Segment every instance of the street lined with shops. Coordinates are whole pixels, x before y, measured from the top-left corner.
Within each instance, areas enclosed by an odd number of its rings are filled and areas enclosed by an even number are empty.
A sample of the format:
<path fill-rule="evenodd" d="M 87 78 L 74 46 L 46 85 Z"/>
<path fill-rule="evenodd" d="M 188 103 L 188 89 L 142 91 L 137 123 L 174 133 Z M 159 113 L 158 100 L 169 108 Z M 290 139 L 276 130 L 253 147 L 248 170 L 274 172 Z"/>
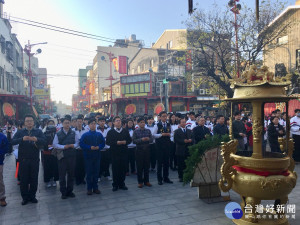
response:
<path fill-rule="evenodd" d="M 116 192 L 111 192 L 111 182 L 103 180 L 100 184 L 101 195 L 86 196 L 86 185 L 75 186 L 76 198 L 65 201 L 60 198 L 59 187 L 46 189 L 42 177 L 42 166 L 40 167 L 39 180 L 39 185 L 37 194 L 38 204 L 29 204 L 25 206 L 20 205 L 22 200 L 19 191 L 16 178 L 14 178 L 15 170 L 15 160 L 12 155 L 6 158 L 4 170 L 4 181 L 6 185 L 7 200 L 8 205 L 0 210 L 0 224 L 4 225 L 23 224 L 36 224 L 40 225 L 53 224 L 82 224 L 86 225 L 93 224 L 125 225 L 146 224 L 153 225 L 168 224 L 177 225 L 181 224 L 208 225 L 219 225 L 234 224 L 224 215 L 224 207 L 229 202 L 221 202 L 208 204 L 197 198 L 197 188 L 192 188 L 188 185 L 184 186 L 178 182 L 177 173 L 170 171 L 170 179 L 174 181 L 174 184 L 157 185 L 155 173 L 150 173 L 150 180 L 153 184 L 153 187 L 145 187 L 141 189 L 137 188 L 135 175 L 126 176 L 126 183 L 129 189 L 126 191 L 120 190 Z M 299 192 L 300 187 L 298 184 L 289 197 L 289 204 L 297 204 L 300 200 Z M 295 225 L 300 223 L 300 209 L 296 207 L 296 219 L 290 219 L 290 224 Z M 230 191 L 231 200 L 240 203 L 240 197 L 232 191 Z M 297 165 L 295 169 L 299 175 L 300 169 L 300 165 Z"/>

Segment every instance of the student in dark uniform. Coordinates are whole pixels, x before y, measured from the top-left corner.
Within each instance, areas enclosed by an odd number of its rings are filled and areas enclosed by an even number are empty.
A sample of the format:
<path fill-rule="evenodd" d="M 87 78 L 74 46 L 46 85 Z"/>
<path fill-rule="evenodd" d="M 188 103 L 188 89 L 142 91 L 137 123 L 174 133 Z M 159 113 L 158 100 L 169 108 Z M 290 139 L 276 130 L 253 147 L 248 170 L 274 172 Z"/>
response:
<path fill-rule="evenodd" d="M 125 176 L 128 164 L 128 158 L 127 153 L 128 149 L 127 145 L 131 143 L 132 140 L 128 131 L 128 130 L 122 128 L 122 124 L 120 116 L 116 116 L 113 120 L 114 128 L 108 131 L 106 139 L 106 144 L 110 146 L 111 151 L 112 167 L 113 177 L 113 181 L 112 185 L 113 187 L 112 191 L 117 191 L 118 189 L 127 190 L 129 190 L 128 189 L 125 184 Z"/>
<path fill-rule="evenodd" d="M 171 133 L 171 126 L 167 121 L 167 114 L 164 110 L 159 114 L 161 121 L 155 126 L 154 131 L 154 138 L 156 139 L 157 159 L 157 174 L 158 184 L 161 185 L 164 183 L 173 183 L 169 178 L 169 163 L 170 153 L 171 139 L 170 141 Z M 163 169 L 163 174 L 162 172 Z"/>
<path fill-rule="evenodd" d="M 44 146 L 46 142 L 45 137 L 43 133 L 40 129 L 34 128 L 34 117 L 31 115 L 26 115 L 24 119 L 25 121 L 25 128 L 17 131 L 12 140 L 12 145 L 15 145 L 19 144 L 18 158 L 19 160 L 20 185 L 21 195 L 23 200 L 21 205 L 26 205 L 30 201 L 33 203 L 37 203 L 38 201 L 36 198 L 36 193 L 38 185 L 38 177 L 39 169 L 40 153 L 39 146 Z"/>
<path fill-rule="evenodd" d="M 133 143 L 137 145 L 136 154 L 137 173 L 138 183 L 138 187 L 142 189 L 143 185 L 150 187 L 152 186 L 149 181 L 149 177 L 150 157 L 150 143 L 152 143 L 153 139 L 152 134 L 150 130 L 145 128 L 145 119 L 142 117 L 137 120 L 139 127 L 133 133 Z"/>
<path fill-rule="evenodd" d="M 180 120 L 179 127 L 176 131 L 175 129 L 174 137 L 174 141 L 176 145 L 176 151 L 175 153 L 177 157 L 178 168 L 178 172 L 179 182 L 183 182 L 183 171 L 185 168 L 185 159 L 187 158 L 188 154 L 188 145 L 189 147 L 192 143 L 192 132 L 191 130 L 186 128 L 186 122 L 185 118 L 181 118 Z"/>

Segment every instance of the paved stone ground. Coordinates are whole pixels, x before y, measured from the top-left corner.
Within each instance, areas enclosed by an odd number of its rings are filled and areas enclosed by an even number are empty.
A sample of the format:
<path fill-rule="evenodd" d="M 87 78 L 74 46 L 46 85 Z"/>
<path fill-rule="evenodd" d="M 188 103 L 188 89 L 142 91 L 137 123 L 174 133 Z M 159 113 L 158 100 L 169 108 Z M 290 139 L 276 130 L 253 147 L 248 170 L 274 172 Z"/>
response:
<path fill-rule="evenodd" d="M 49 224 L 82 224 L 86 225 L 93 224 L 123 225 L 142 224 L 154 225 L 169 224 L 176 225 L 183 224 L 214 225 L 233 224 L 224 214 L 224 208 L 227 203 L 225 202 L 210 204 L 205 203 L 197 197 L 197 189 L 184 186 L 178 181 L 176 172 L 171 172 L 170 178 L 174 181 L 174 184 L 165 184 L 161 186 L 157 185 L 154 172 L 150 175 L 150 180 L 154 186 L 150 188 L 146 187 L 141 189 L 137 188 L 136 176 L 132 175 L 126 178 L 126 184 L 130 190 L 126 191 L 120 190 L 112 193 L 110 181 L 100 181 L 101 195 L 86 196 L 86 189 L 84 185 L 76 186 L 74 192 L 77 198 L 64 200 L 60 199 L 59 187 L 46 189 L 42 177 L 42 170 L 41 168 L 39 179 L 39 186 L 37 196 L 39 203 L 35 205 L 31 203 L 25 206 L 21 206 L 21 198 L 16 179 L 14 178 L 15 166 L 14 156 L 8 156 L 5 161 L 4 174 L 4 179 L 5 180 L 8 206 L 0 209 L 0 224 L 6 225 L 19 224 L 36 224 L 40 225 Z M 290 224 L 300 224 L 300 186 L 299 183 L 290 195 L 290 204 L 297 204 L 296 220 L 290 220 Z M 240 202 L 239 196 L 232 191 L 230 193 L 232 201 Z M 296 169 L 300 175 L 300 165 L 297 165 Z"/>

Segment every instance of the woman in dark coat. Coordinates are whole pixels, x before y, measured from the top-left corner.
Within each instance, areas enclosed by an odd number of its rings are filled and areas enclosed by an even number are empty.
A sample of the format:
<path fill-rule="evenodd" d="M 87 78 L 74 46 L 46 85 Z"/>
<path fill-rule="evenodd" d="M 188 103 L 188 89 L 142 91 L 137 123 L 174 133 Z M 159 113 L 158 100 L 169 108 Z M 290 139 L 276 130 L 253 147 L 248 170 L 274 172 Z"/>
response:
<path fill-rule="evenodd" d="M 279 120 L 278 117 L 271 117 L 270 121 L 271 121 L 270 125 L 268 127 L 268 138 L 271 149 L 271 152 L 281 152 L 280 147 L 278 140 L 278 137 L 282 137 L 285 135 L 285 131 L 282 125 L 279 124 Z"/>

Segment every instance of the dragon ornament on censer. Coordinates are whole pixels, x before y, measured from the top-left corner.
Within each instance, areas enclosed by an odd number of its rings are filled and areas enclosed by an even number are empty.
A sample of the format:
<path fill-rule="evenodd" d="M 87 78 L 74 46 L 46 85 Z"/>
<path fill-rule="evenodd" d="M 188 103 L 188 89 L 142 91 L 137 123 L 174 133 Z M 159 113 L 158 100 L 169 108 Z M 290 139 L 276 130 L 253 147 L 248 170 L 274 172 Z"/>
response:
<path fill-rule="evenodd" d="M 233 223 L 242 225 L 255 224 L 289 224 L 283 212 L 277 213 L 276 211 L 270 216 L 270 212 L 264 211 L 264 215 L 266 215 L 268 219 L 259 219 L 258 214 L 254 210 L 245 217 L 245 206 L 251 207 L 255 209 L 255 206 L 261 204 L 261 200 L 274 200 L 274 208 L 278 205 L 285 205 L 288 200 L 288 195 L 296 185 L 297 175 L 294 169 L 295 165 L 292 156 L 294 145 L 293 141 L 290 137 L 290 124 L 288 118 L 286 122 L 286 138 L 280 138 L 281 153 L 273 152 L 268 152 L 263 150 L 264 120 L 264 104 L 268 102 L 285 102 L 288 116 L 288 101 L 294 98 L 287 96 L 285 88 L 290 85 L 290 75 L 279 78 L 275 78 L 274 74 L 268 71 L 268 68 L 264 66 L 259 69 L 253 64 L 249 70 L 245 72 L 240 79 L 231 82 L 234 89 L 234 97 L 226 100 L 231 102 L 231 116 L 233 109 L 233 105 L 241 103 L 251 103 L 253 112 L 252 114 L 253 128 L 253 150 L 252 155 L 245 151 L 237 151 L 237 141 L 232 138 L 232 131 L 230 128 L 230 136 L 231 140 L 227 143 L 222 143 L 222 155 L 224 162 L 221 168 L 221 178 L 219 182 L 219 186 L 222 191 L 227 192 L 232 189 L 240 195 L 241 199 L 241 207 L 243 211 L 243 217 L 240 219 L 234 219 Z M 274 219 L 276 214 L 279 219 Z M 232 128 L 232 117 L 230 121 Z"/>

